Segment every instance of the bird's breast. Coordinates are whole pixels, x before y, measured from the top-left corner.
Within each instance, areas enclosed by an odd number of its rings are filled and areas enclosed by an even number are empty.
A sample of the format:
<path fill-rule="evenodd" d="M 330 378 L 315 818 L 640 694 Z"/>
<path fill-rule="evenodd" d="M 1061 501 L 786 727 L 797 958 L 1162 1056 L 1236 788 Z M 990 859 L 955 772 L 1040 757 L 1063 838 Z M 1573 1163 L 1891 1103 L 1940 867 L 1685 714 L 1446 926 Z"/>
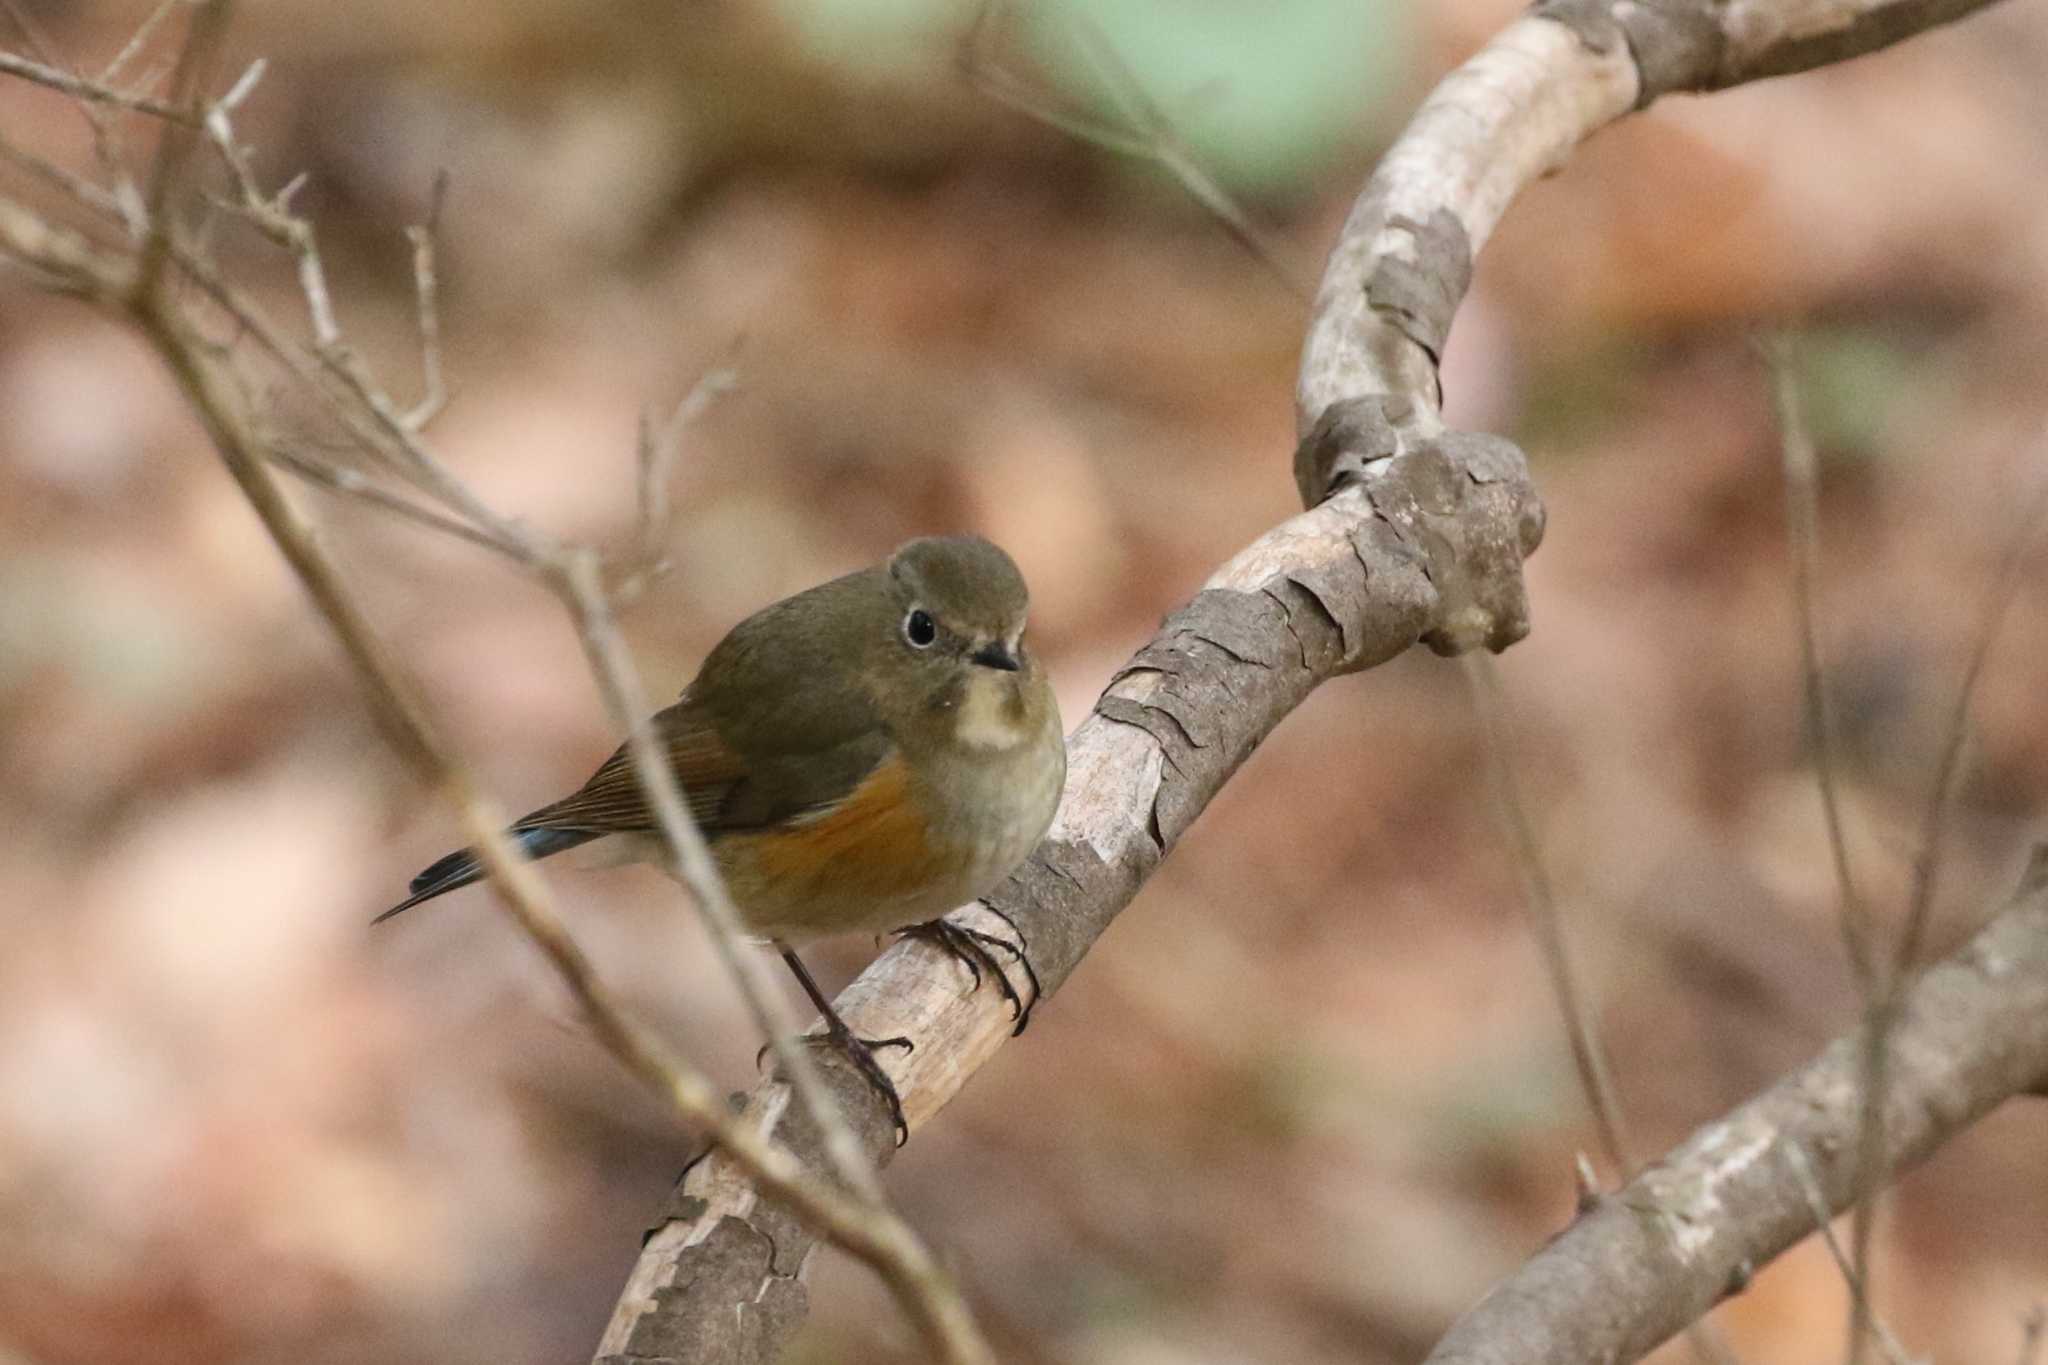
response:
<path fill-rule="evenodd" d="M 919 755 L 915 762 L 896 751 L 841 801 L 774 830 L 723 835 L 713 847 L 749 931 L 795 943 L 838 932 L 883 932 L 932 919 L 989 891 L 1031 852 L 1050 820 L 1064 775 L 1064 751 L 1055 722 L 1045 734 L 1022 738 L 1008 750 L 971 755 L 943 751 Z"/>

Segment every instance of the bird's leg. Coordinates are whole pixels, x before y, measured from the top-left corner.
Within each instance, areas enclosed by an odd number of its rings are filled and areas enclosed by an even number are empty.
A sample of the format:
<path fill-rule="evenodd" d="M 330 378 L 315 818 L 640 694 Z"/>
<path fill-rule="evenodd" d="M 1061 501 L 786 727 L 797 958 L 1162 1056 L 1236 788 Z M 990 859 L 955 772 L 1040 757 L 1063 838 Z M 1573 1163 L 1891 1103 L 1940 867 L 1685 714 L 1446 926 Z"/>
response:
<path fill-rule="evenodd" d="M 992 910 L 1018 934 L 1016 944 L 1000 936 L 956 924 L 943 918 L 897 930 L 899 936 L 925 939 L 966 965 L 972 974 L 975 988 L 979 989 L 982 967 L 986 966 L 994 976 L 1003 997 L 1012 1007 L 1015 1024 L 1013 1036 L 1023 1031 L 1042 992 L 1036 972 L 1022 947 L 1023 936 L 1009 917 Z M 1026 1004 L 991 950 L 1000 948 L 1023 967 L 1031 989 L 1031 1002 Z"/>
<path fill-rule="evenodd" d="M 908 1128 L 900 1097 L 893 1083 L 872 1055 L 875 1048 L 900 1047 L 907 1051 L 914 1050 L 914 1041 L 904 1036 L 881 1039 L 865 1039 L 857 1036 L 833 1008 L 793 950 L 782 945 L 780 954 L 796 976 L 805 993 L 825 1019 L 830 1037 L 844 1050 L 860 1072 L 888 1102 L 898 1147 L 908 1140 Z"/>

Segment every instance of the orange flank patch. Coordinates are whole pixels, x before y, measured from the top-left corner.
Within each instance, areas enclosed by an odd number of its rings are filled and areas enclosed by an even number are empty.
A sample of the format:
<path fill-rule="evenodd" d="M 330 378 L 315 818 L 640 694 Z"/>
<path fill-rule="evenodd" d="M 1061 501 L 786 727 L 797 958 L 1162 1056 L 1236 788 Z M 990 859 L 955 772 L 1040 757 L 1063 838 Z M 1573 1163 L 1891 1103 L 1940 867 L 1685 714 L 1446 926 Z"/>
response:
<path fill-rule="evenodd" d="M 915 894 L 949 871 L 926 838 L 926 820 L 912 792 L 908 770 L 901 756 L 893 755 L 845 799 L 825 812 L 773 833 L 748 836 L 756 875 L 785 895 L 809 889 L 888 900 Z"/>

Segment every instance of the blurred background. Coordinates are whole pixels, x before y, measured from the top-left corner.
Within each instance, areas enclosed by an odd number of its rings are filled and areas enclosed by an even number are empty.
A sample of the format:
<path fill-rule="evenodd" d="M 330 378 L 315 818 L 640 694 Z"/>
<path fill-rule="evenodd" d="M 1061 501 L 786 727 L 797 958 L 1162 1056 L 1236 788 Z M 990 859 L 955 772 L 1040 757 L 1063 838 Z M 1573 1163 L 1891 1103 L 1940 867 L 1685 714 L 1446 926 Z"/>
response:
<path fill-rule="evenodd" d="M 1070 113 L 1117 121 L 1137 89 L 1270 238 L 1281 273 L 1247 253 L 1166 174 L 1005 109 L 955 65 L 970 11 L 948 0 L 433 5 L 270 0 L 241 14 L 231 57 L 272 63 L 240 119 L 268 184 L 304 170 L 344 323 L 403 400 L 418 391 L 406 225 L 444 169 L 443 314 L 453 399 L 434 437 L 497 506 L 558 534 L 621 546 L 632 528 L 634 426 L 732 356 L 742 384 L 695 428 L 675 475 L 672 569 L 625 618 L 651 686 L 666 697 L 739 616 L 926 531 L 980 530 L 1020 560 L 1068 721 L 1219 561 L 1293 511 L 1291 386 L 1305 308 L 1279 276 L 1310 280 L 1375 155 L 1434 80 L 1516 12 L 1512 0 L 1035 1 L 1000 25 L 1003 70 Z M 453 817 L 382 744 L 348 671 L 152 357 L 121 329 L 0 269 L 0 1362 L 558 1362 L 585 1357 L 691 1143 L 598 1049 L 533 953 L 479 890 L 367 929 L 453 836 Z M 1551 515 L 1530 575 L 1536 631 L 1502 660 L 1523 780 L 1644 1158 L 1800 1062 L 1856 1017 L 1802 715 L 1777 437 L 1755 335 L 1788 326 L 1823 463 L 1822 642 L 1831 663 L 1853 858 L 1865 894 L 1895 924 L 1943 724 L 1996 563 L 2048 467 L 2048 9 L 2014 3 L 1843 68 L 1660 107 L 1604 134 L 1513 208 L 1459 315 L 1444 379 L 1452 418 L 1526 443 Z M 1477 720 L 1458 665 L 1420 654 L 1324 688 L 1252 759 L 1058 997 L 887 1173 L 907 1214 L 954 1263 L 1006 1360 L 1061 1363 L 1412 1361 L 1466 1305 L 1571 1217 L 1574 1153 L 1596 1147 L 1485 786 Z M 614 743 L 571 633 L 548 597 L 484 553 L 300 489 L 453 738 L 514 808 L 577 784 Z M 2010 1359 L 2048 1282 L 2048 1106 L 2020 1102 L 1986 1120 L 1902 1184 L 1878 1238 L 1880 1307 L 1911 1350 L 1943 1359 Z M 2035 556 L 1982 682 L 1936 915 L 1937 944 L 1955 943 L 2010 887 L 2048 792 L 2048 589 Z M 618 990 L 727 1085 L 747 1084 L 756 1047 L 679 894 L 650 872 L 559 872 L 574 929 Z M 1765 1270 L 1718 1318 L 1743 1357 L 1789 1365 L 1838 1359 L 1846 1295 L 1812 1241 Z M 907 1362 L 918 1343 L 871 1275 L 822 1256 L 798 1361 Z M 19 0 L 0 45 L 21 52 L 23 13 L 68 60 L 96 72 L 148 11 L 144 3 Z M 0 123 L 11 140 L 87 168 L 89 127 L 60 97 L 0 77 Z M 228 223 L 218 249 L 281 318 L 302 317 L 285 262 Z M 836 983 L 873 953 L 851 941 L 819 955 Z"/>

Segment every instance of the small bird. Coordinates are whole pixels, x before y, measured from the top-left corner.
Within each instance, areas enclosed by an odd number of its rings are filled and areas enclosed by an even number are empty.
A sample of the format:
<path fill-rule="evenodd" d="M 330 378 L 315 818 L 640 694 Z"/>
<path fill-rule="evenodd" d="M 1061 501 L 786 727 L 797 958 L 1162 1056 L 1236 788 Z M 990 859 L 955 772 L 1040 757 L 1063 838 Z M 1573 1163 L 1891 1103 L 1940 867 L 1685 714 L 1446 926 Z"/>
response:
<path fill-rule="evenodd" d="M 1000 947 L 1023 966 L 1037 999 L 1037 979 L 1020 945 L 942 920 L 944 913 L 989 892 L 1027 857 L 1050 826 L 1065 778 L 1066 755 L 1054 694 L 1025 637 L 1028 596 L 1021 574 L 1006 552 L 978 536 L 912 539 L 884 562 L 780 600 L 740 622 L 716 645 L 677 702 L 653 716 L 653 724 L 747 932 L 777 947 L 833 1034 L 889 1102 L 900 1139 L 906 1134 L 900 1101 L 869 1048 L 910 1044 L 908 1039 L 859 1040 L 827 1002 L 794 948 L 842 932 L 914 934 L 932 940 L 979 972 L 988 966 L 1024 1027 L 1029 1011 L 990 949 Z M 669 860 L 623 745 L 576 792 L 519 818 L 510 832 L 533 859 L 592 844 L 603 863 Z M 472 851 L 443 856 L 411 881 L 411 896 L 376 917 L 378 922 L 484 875 Z"/>

